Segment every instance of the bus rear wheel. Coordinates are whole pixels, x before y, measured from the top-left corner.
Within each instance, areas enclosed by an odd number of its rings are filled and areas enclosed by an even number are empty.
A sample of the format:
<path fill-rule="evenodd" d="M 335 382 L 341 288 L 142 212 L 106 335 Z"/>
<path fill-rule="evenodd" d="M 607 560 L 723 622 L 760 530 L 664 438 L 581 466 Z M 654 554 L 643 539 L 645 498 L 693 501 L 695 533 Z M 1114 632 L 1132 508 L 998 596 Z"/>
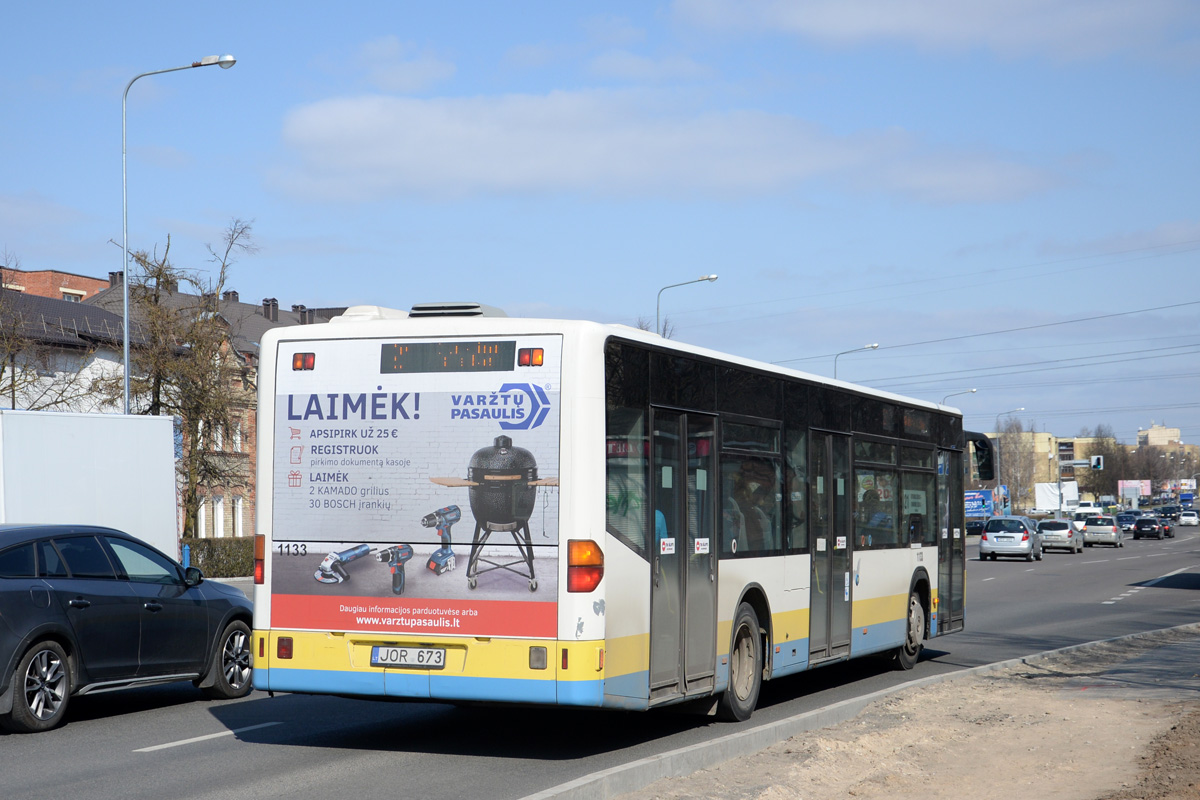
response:
<path fill-rule="evenodd" d="M 910 670 L 914 668 L 918 660 L 923 644 L 926 628 L 926 620 L 925 609 L 915 588 L 910 594 L 908 609 L 907 629 L 905 643 L 896 650 L 896 661 L 901 670 Z"/>
<path fill-rule="evenodd" d="M 762 643 L 758 617 L 750 603 L 742 603 L 735 618 L 729 664 L 730 671 L 728 687 L 722 696 L 718 709 L 718 717 L 728 721 L 743 721 L 749 719 L 756 706 L 761 687 L 763 666 Z"/>

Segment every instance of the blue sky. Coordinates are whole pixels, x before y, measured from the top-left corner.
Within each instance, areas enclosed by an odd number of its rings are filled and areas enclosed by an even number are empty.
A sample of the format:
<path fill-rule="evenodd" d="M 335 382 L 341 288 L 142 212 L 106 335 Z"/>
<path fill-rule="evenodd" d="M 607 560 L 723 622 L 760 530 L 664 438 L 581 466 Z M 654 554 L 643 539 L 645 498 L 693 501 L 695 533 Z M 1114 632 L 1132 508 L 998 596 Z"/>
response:
<path fill-rule="evenodd" d="M 1063 437 L 1103 423 L 1129 444 L 1151 422 L 1181 428 L 1185 443 L 1200 441 L 1200 155 L 1196 93 L 1200 68 L 1200 6 L 1189 0 L 900 0 L 680 1 L 671 2 L 381 3 L 314 4 L 20 3 L 4 10 L 5 68 L 1 73 L 0 250 L 25 269 L 58 269 L 100 277 L 121 267 L 121 226 L 121 93 L 132 76 L 226 52 L 238 57 L 232 70 L 210 67 L 139 79 L 127 106 L 130 247 L 170 249 L 175 265 L 200 270 L 230 219 L 251 220 L 259 252 L 236 263 L 230 284 L 248 303 L 275 296 L 284 307 L 475 300 L 521 315 L 565 316 L 631 324 L 654 319 L 659 288 L 713 272 L 720 279 L 666 290 L 661 301 L 678 339 L 832 376 L 835 353 L 878 341 L 879 349 L 840 356 L 837 377 L 936 401 L 954 392 L 969 426 L 989 431 L 1003 412 Z"/>

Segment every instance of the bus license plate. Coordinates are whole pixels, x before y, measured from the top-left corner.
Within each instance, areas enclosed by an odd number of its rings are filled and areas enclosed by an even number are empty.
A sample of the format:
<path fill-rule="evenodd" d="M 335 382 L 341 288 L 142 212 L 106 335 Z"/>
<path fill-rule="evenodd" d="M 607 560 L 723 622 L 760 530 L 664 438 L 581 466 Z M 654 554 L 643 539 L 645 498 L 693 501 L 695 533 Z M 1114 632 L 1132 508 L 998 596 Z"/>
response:
<path fill-rule="evenodd" d="M 445 667 L 445 648 L 402 647 L 396 646 L 374 646 L 372 650 L 371 665 L 386 667 L 390 666 L 431 669 L 441 669 Z"/>

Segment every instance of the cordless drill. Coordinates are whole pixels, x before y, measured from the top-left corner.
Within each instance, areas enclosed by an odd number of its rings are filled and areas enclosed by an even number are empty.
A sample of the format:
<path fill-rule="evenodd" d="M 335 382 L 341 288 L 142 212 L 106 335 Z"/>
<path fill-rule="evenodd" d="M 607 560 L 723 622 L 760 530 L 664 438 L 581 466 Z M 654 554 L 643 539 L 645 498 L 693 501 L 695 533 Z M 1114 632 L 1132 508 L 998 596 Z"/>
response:
<path fill-rule="evenodd" d="M 314 575 L 317 581 L 327 584 L 340 584 L 349 578 L 344 565 L 370 554 L 371 550 L 368 545 L 364 544 L 341 551 L 330 552 L 320 564 Z"/>
<path fill-rule="evenodd" d="M 402 595 L 405 587 L 405 565 L 413 556 L 413 550 L 409 544 L 401 544 L 375 552 L 376 559 L 387 564 L 390 569 L 392 577 L 392 594 L 397 595 Z"/>
<path fill-rule="evenodd" d="M 451 547 L 451 529 L 454 524 L 461 520 L 461 511 L 457 505 L 452 505 L 437 510 L 423 517 L 421 521 L 422 526 L 428 528 L 436 528 L 441 542 L 441 547 L 432 554 L 427 563 L 427 568 L 438 576 L 454 569 L 456 564 L 455 555 Z"/>

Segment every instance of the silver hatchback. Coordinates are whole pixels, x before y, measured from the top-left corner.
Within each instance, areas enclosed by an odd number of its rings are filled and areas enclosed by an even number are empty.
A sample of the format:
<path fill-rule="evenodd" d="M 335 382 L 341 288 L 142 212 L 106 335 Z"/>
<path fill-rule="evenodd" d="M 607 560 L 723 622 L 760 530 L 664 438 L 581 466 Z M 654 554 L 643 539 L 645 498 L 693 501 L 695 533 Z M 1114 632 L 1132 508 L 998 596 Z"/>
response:
<path fill-rule="evenodd" d="M 1090 516 L 1086 519 L 1083 534 L 1084 545 L 1088 547 L 1098 543 L 1109 544 L 1115 547 L 1123 547 L 1124 532 L 1113 516 Z"/>
<path fill-rule="evenodd" d="M 1020 516 L 1003 516 L 990 518 L 986 523 L 980 537 L 979 554 L 980 560 L 991 559 L 996 560 L 998 556 L 1021 557 L 1028 561 L 1041 560 L 1043 553 L 1043 544 L 1042 535 L 1038 532 L 1036 523 L 1031 518 Z"/>
<path fill-rule="evenodd" d="M 1084 548 L 1083 535 L 1077 531 L 1070 520 L 1060 519 L 1047 519 L 1038 523 L 1038 531 L 1042 536 L 1044 549 L 1060 548 L 1072 553 L 1082 553 Z"/>

